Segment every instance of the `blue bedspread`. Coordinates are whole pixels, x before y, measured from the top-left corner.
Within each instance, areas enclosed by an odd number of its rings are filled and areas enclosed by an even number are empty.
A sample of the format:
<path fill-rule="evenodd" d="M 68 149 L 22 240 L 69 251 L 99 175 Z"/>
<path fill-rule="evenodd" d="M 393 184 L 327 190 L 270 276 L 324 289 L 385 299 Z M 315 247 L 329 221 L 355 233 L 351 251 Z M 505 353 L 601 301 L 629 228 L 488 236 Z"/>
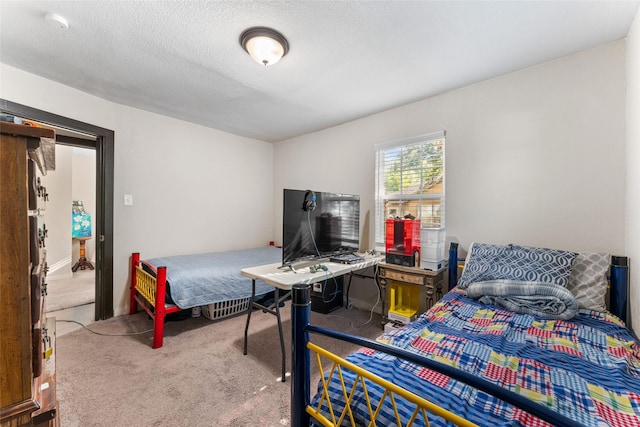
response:
<path fill-rule="evenodd" d="M 174 304 L 183 309 L 220 302 L 251 297 L 251 279 L 245 277 L 240 274 L 241 269 L 261 265 L 277 263 L 282 261 L 282 252 L 280 248 L 270 246 L 260 248 L 244 250 L 153 258 L 146 261 L 156 267 L 167 266 L 167 279 L 170 296 Z M 256 296 L 262 295 L 275 289 L 264 282 L 256 281 Z"/>
<path fill-rule="evenodd" d="M 526 397 L 589 427 L 611 426 L 624 427 L 640 425 L 640 344 L 616 317 L 608 313 L 582 310 L 570 321 L 546 319 L 526 314 L 519 314 L 491 305 L 485 305 L 465 297 L 461 290 L 453 290 L 413 323 L 383 336 L 378 340 L 466 371 Z M 436 372 L 369 349 L 363 349 L 349 356 L 348 360 L 480 425 L 495 426 L 549 426 L 508 404 Z M 333 408 L 338 412 L 344 407 L 341 389 L 334 375 L 330 387 Z M 361 425 L 366 425 L 368 416 L 365 401 L 358 397 L 354 411 Z M 395 425 L 393 412 L 386 405 L 377 420 L 377 425 Z M 376 406 L 382 392 L 378 386 L 367 384 L 368 392 Z M 398 398 L 401 419 L 408 420 L 411 411 L 402 398 Z M 343 371 L 349 391 L 354 378 L 353 371 Z M 430 419 L 432 427 L 447 425 L 441 418 Z M 416 425 L 426 425 L 420 415 Z M 315 408 L 319 399 L 317 395 L 311 405 Z"/>

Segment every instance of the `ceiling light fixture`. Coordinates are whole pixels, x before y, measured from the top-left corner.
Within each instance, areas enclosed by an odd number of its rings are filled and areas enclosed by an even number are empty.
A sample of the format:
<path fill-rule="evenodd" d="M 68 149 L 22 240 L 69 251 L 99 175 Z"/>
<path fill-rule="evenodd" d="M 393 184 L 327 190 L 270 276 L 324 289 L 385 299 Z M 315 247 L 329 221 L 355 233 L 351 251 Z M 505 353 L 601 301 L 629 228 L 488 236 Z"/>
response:
<path fill-rule="evenodd" d="M 48 13 L 45 17 L 45 21 L 50 25 L 58 29 L 63 30 L 67 30 L 69 27 L 68 21 L 63 17 L 57 14 L 53 13 Z"/>
<path fill-rule="evenodd" d="M 253 27 L 244 31 L 240 37 L 240 44 L 250 55 L 255 61 L 266 66 L 275 64 L 288 52 L 289 48 L 288 42 L 282 34 L 272 29 L 265 27 Z"/>

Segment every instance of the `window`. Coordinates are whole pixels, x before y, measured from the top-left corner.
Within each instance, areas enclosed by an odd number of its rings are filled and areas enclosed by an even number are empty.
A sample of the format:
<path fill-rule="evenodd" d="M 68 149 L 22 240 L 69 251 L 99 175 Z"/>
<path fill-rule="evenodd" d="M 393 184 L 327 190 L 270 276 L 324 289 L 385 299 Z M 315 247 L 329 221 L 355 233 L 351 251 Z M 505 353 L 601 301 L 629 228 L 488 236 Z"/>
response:
<path fill-rule="evenodd" d="M 445 132 L 431 134 L 377 145 L 374 147 L 376 151 L 375 234 L 376 249 L 384 250 L 385 219 L 404 216 L 410 214 L 421 221 L 421 228 L 445 228 L 444 206 L 445 194 L 444 170 Z"/>

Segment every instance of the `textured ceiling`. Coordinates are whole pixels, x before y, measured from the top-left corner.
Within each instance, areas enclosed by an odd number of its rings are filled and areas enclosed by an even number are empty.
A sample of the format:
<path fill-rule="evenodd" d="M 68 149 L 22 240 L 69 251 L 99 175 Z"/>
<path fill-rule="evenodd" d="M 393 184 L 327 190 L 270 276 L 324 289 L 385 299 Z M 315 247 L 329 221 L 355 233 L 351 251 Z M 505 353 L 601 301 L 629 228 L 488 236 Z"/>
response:
<path fill-rule="evenodd" d="M 635 1 L 266 1 L 0 1 L 0 61 L 111 101 L 200 124 L 235 134 L 275 142 L 319 130 L 626 37 L 639 4 Z M 283 33 L 290 43 L 290 53 L 274 66 L 264 67 L 254 62 L 239 44 L 239 35 L 251 26 L 269 26 Z M 44 16 L 51 11 L 67 18 L 70 27 L 65 32 L 46 24 Z"/>

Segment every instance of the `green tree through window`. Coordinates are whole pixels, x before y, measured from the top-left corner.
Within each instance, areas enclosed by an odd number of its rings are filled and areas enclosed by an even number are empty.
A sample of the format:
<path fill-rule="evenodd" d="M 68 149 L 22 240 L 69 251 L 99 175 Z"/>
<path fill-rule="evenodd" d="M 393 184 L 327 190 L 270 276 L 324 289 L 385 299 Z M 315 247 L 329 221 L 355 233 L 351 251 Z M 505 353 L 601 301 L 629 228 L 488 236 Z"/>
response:
<path fill-rule="evenodd" d="M 384 220 L 391 217 L 403 217 L 410 214 L 417 218 L 421 219 L 421 226 L 439 228 L 444 227 L 444 199 L 445 195 L 444 176 L 444 157 L 445 139 L 444 132 L 426 135 L 376 146 L 376 247 L 383 247 L 384 237 Z"/>

